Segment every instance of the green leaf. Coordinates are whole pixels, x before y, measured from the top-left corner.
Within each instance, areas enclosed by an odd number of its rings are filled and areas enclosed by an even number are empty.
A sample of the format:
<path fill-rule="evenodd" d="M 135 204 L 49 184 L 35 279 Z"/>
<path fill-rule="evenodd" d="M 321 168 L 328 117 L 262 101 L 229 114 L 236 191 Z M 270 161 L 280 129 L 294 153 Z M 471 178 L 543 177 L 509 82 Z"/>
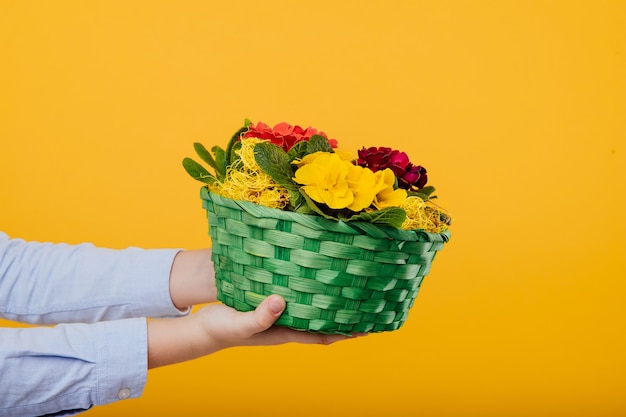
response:
<path fill-rule="evenodd" d="M 293 207 L 294 211 L 303 212 L 301 211 L 305 209 L 300 210 L 301 207 L 306 206 L 305 201 L 302 195 L 298 186 L 294 185 L 295 186 L 284 186 L 288 191 L 290 195 L 290 205 Z"/>
<path fill-rule="evenodd" d="M 242 144 L 239 140 L 238 142 L 234 143 L 230 150 L 230 154 L 225 155 L 224 161 L 225 167 L 225 173 L 227 169 L 227 168 L 233 165 L 237 161 L 241 159 L 240 154 L 239 156 L 238 151 L 242 148 Z M 228 161 L 228 164 L 226 164 L 226 161 Z"/>
<path fill-rule="evenodd" d="M 263 142 L 257 144 L 254 149 L 255 159 L 257 163 L 261 168 L 267 174 L 280 185 L 295 185 L 292 179 L 294 174 L 288 154 L 281 148 L 269 142 Z"/>
<path fill-rule="evenodd" d="M 210 184 L 216 181 L 216 178 L 207 170 L 201 165 L 195 161 L 189 158 L 184 158 L 183 163 L 182 162 L 184 168 L 190 176 L 196 180 L 200 181 L 204 183 Z"/>
<path fill-rule="evenodd" d="M 217 171 L 218 169 L 216 162 L 208 150 L 200 143 L 195 142 L 193 145 L 196 152 L 201 159 Z"/>
<path fill-rule="evenodd" d="M 425 201 L 430 200 L 436 199 L 438 197 L 435 195 L 431 195 L 433 196 L 427 195 L 422 194 L 418 192 L 410 195 L 414 195 L 420 198 Z"/>
<path fill-rule="evenodd" d="M 218 179 L 223 180 L 225 176 L 224 162 L 225 158 L 225 152 L 222 148 L 218 146 L 215 146 L 211 149 L 215 156 L 215 161 L 217 166 L 216 171 L 216 175 Z"/>
<path fill-rule="evenodd" d="M 292 210 L 295 212 L 300 214 L 304 214 L 308 215 L 315 214 L 316 212 L 312 210 L 310 206 L 307 204 L 302 204 Z M 302 198 L 302 202 L 306 202 L 305 198 Z"/>
<path fill-rule="evenodd" d="M 249 125 L 245 125 L 237 131 L 231 138 L 227 145 L 225 152 L 225 157 L 223 163 L 223 171 L 225 172 L 228 167 L 233 163 L 233 159 L 237 155 L 233 152 L 241 146 L 240 138 L 242 134 L 249 130 Z M 247 119 L 245 123 L 249 122 Z"/>
<path fill-rule="evenodd" d="M 417 191 L 417 192 L 428 196 L 432 194 L 435 190 L 435 187 L 431 186 L 425 186 Z"/>
<path fill-rule="evenodd" d="M 406 212 L 402 209 L 398 207 L 389 207 L 384 209 L 375 211 L 374 212 L 360 213 L 353 216 L 345 221 L 362 221 L 384 226 L 390 226 L 396 228 L 400 228 L 406 218 Z"/>
<path fill-rule="evenodd" d="M 306 154 L 310 154 L 321 151 L 322 152 L 334 152 L 334 151 L 328 140 L 324 137 L 320 135 L 314 135 L 308 140 L 307 145 Z"/>
<path fill-rule="evenodd" d="M 307 141 L 300 141 L 295 144 L 289 149 L 288 154 L 289 160 L 292 161 L 302 158 L 306 153 L 307 149 L 308 143 Z"/>
<path fill-rule="evenodd" d="M 420 198 L 425 201 L 426 201 L 430 199 L 438 198 L 435 196 L 431 194 L 435 192 L 435 187 L 431 186 L 427 186 L 423 188 L 416 191 L 411 191 L 407 192 L 408 197 L 409 196 L 416 196 Z"/>
<path fill-rule="evenodd" d="M 306 206 L 308 207 L 310 213 L 315 213 L 325 218 L 333 220 L 339 220 L 338 217 L 325 213 L 316 203 L 316 202 L 309 197 L 304 190 L 300 189 L 300 193 L 302 197 L 306 202 Z M 303 211 L 306 209 L 302 209 Z"/>
<path fill-rule="evenodd" d="M 293 195 L 290 190 L 291 200 L 297 202 L 297 204 L 292 204 L 294 211 L 300 214 L 324 214 L 318 208 L 315 204 L 306 194 L 301 188 L 296 187 L 293 192 Z"/>
<path fill-rule="evenodd" d="M 261 169 L 277 183 L 287 189 L 290 195 L 290 204 L 295 208 L 300 207 L 304 202 L 300 193 L 298 184 L 293 181 L 294 174 L 289 155 L 280 147 L 269 142 L 263 142 L 257 144 L 254 149 L 255 160 Z"/>

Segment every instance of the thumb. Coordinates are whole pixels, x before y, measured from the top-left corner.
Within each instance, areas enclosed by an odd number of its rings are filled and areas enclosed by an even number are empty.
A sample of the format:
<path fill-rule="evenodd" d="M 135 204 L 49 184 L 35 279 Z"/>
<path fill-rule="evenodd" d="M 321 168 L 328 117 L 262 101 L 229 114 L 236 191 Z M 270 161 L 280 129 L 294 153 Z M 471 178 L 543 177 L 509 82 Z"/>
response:
<path fill-rule="evenodd" d="M 286 306 L 284 299 L 278 295 L 271 295 L 261 302 L 253 312 L 246 313 L 240 316 L 242 321 L 241 325 L 246 334 L 251 336 L 257 333 L 259 333 L 270 328 L 280 316 L 283 312 Z"/>

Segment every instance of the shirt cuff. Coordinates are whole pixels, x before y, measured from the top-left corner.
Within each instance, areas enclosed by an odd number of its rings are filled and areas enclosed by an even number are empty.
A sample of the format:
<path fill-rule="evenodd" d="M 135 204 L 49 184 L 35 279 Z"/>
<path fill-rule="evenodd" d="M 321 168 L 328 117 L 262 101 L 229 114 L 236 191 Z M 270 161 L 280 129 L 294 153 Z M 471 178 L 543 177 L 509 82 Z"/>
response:
<path fill-rule="evenodd" d="M 0 329 L 0 416 L 14 417 L 30 415 L 70 415 L 88 409 L 93 405 L 102 405 L 128 398 L 141 397 L 147 378 L 148 349 L 147 322 L 142 317 L 89 324 L 76 323 L 59 325 L 53 328 L 45 327 Z"/>
<path fill-rule="evenodd" d="M 131 288 L 129 294 L 135 297 L 136 311 L 134 317 L 177 317 L 187 315 L 191 311 L 190 307 L 184 310 L 179 310 L 172 301 L 170 293 L 170 274 L 174 259 L 180 249 L 151 249 L 147 250 L 134 248 L 128 248 L 128 254 L 134 258 L 128 264 L 129 271 L 125 275 L 134 278 L 128 282 Z"/>
<path fill-rule="evenodd" d="M 130 398 L 137 398 L 141 396 L 147 380 L 147 321 L 143 318 L 128 319 L 97 323 L 93 325 L 102 328 L 95 331 L 96 339 L 95 343 L 97 359 L 97 386 L 96 405 L 102 405 Z"/>

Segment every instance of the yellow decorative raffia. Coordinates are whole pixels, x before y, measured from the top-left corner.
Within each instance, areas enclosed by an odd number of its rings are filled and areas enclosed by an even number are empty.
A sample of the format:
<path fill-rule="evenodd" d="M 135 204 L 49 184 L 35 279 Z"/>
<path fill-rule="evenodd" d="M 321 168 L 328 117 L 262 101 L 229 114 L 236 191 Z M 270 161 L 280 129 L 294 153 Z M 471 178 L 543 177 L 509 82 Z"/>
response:
<path fill-rule="evenodd" d="M 285 207 L 289 200 L 289 195 L 287 190 L 283 187 L 279 185 L 268 175 L 262 170 L 256 162 L 254 155 L 254 149 L 255 145 L 265 141 L 254 138 L 248 138 L 241 141 L 242 145 L 240 149 L 237 153 L 240 157 L 229 168 L 226 174 L 226 180 L 222 183 L 216 182 L 209 187 L 212 191 L 229 198 L 237 200 L 247 201 L 268 207 L 281 209 Z"/>
<path fill-rule="evenodd" d="M 287 190 L 278 184 L 259 167 L 254 156 L 254 145 L 265 141 L 257 138 L 246 138 L 241 141 L 242 146 L 237 152 L 240 158 L 234 161 L 227 171 L 224 183 L 216 182 L 208 186 L 211 191 L 231 199 L 246 201 L 272 208 L 282 209 L 289 203 L 289 194 Z M 409 230 L 421 229 L 433 233 L 441 233 L 448 229 L 448 225 L 445 221 L 448 217 L 444 210 L 439 207 L 430 200 L 425 201 L 416 196 L 409 196 L 399 205 L 407 214 L 406 220 L 402 225 L 402 229 Z"/>
<path fill-rule="evenodd" d="M 425 201 L 416 196 L 410 196 L 399 206 L 406 211 L 407 217 L 405 221 L 402 225 L 402 229 L 409 230 L 422 229 L 428 232 L 436 233 L 440 233 L 448 229 L 448 224 L 441 217 L 448 218 L 447 214 L 439 207 L 429 200 Z"/>

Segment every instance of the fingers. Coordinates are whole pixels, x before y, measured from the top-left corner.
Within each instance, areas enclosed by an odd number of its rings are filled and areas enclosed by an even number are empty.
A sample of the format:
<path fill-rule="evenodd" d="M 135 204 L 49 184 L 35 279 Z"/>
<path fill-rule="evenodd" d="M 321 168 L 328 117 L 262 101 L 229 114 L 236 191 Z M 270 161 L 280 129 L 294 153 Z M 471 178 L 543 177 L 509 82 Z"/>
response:
<path fill-rule="evenodd" d="M 272 345 L 290 343 L 317 344 L 328 345 L 339 341 L 367 335 L 367 333 L 361 333 L 350 335 L 343 335 L 315 333 L 290 329 L 286 327 L 277 326 L 271 327 L 285 310 L 286 304 L 283 298 L 277 295 L 270 295 L 252 312 L 242 313 L 249 322 L 247 330 L 247 334 L 254 337 L 250 339 L 250 344 L 261 345 Z"/>
<path fill-rule="evenodd" d="M 271 327 L 284 311 L 286 305 L 284 299 L 277 295 L 270 295 L 252 312 L 243 313 L 238 315 L 239 322 L 237 324 L 244 336 L 252 336 L 268 329 Z"/>
<path fill-rule="evenodd" d="M 271 345 L 291 343 L 329 345 L 341 341 L 366 336 L 366 333 L 361 333 L 349 335 L 313 333 L 311 332 L 294 330 L 286 327 L 275 326 L 261 333 L 256 334 L 252 342 L 256 345 Z"/>

